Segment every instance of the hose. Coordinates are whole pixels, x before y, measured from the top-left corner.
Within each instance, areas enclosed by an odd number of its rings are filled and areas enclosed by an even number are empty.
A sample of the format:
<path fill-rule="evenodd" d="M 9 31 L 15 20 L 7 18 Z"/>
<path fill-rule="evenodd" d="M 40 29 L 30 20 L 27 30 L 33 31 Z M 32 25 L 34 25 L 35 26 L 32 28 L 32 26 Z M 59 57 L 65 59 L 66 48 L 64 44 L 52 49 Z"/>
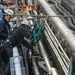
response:
<path fill-rule="evenodd" d="M 65 16 L 66 14 L 67 13 L 63 12 L 64 11 L 60 9 L 57 2 L 55 2 L 55 6 L 56 8 L 59 12 L 61 14 Z"/>
<path fill-rule="evenodd" d="M 55 2 L 53 0 L 49 0 L 48 3 L 55 4 Z"/>
<path fill-rule="evenodd" d="M 71 21 L 70 17 L 67 18 L 69 26 L 69 27 L 75 31 L 75 27 Z M 68 15 L 69 15 L 69 14 L 68 13 Z"/>
<path fill-rule="evenodd" d="M 55 2 L 55 6 L 57 10 L 59 11 L 61 14 L 65 16 L 65 15 L 71 15 L 70 13 L 60 5 L 60 3 L 57 2 Z M 75 24 L 75 21 L 74 18 L 70 18 L 70 17 L 66 18 L 68 22 L 70 28 L 75 31 L 75 26 L 74 25 Z M 72 21 L 74 22 L 72 23 Z M 58 5 L 59 5 L 59 6 Z M 60 6 L 60 7 L 59 7 Z M 72 20 L 71 20 L 72 19 Z M 73 24 L 74 23 L 74 24 Z"/>
<path fill-rule="evenodd" d="M 60 3 L 58 3 L 59 7 L 67 14 L 69 13 L 71 15 L 63 6 L 62 7 Z M 75 18 L 71 18 L 73 23 L 74 25 L 75 23 Z M 73 16 L 73 15 L 72 14 L 72 16 Z"/>

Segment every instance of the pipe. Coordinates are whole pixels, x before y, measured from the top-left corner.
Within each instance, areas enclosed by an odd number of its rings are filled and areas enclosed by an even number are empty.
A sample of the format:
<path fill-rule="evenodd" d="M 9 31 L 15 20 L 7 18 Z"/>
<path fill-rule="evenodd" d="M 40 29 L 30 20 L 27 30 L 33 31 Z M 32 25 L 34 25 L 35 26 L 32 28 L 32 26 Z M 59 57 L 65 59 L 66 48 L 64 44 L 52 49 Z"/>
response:
<path fill-rule="evenodd" d="M 46 63 L 46 66 L 47 66 L 49 73 L 49 75 L 51 75 L 51 70 L 52 70 L 52 72 L 55 72 L 56 74 L 55 75 L 58 75 L 58 73 L 54 69 L 51 69 L 50 60 L 48 58 L 47 54 L 46 53 L 45 49 L 44 49 L 41 41 L 39 41 L 39 46 L 41 48 L 41 52 L 42 52 L 44 58 Z M 34 12 L 35 15 L 37 15 L 37 12 L 34 10 L 33 12 Z M 33 59 L 35 65 L 35 60 Z M 52 73 L 52 75 L 55 73 Z M 36 72 L 37 73 L 37 72 Z M 37 74 L 36 75 L 37 75 Z"/>
<path fill-rule="evenodd" d="M 48 69 L 49 75 L 51 75 L 51 68 L 50 61 L 46 52 L 41 41 L 41 39 L 39 42 L 39 46 L 41 50 L 41 52 L 45 61 L 46 65 Z"/>
<path fill-rule="evenodd" d="M 61 46 L 59 42 L 50 28 L 49 25 L 45 19 L 45 25 L 46 23 L 45 28 L 51 37 L 51 34 L 54 38 L 54 39 L 59 47 L 60 47 L 61 51 L 65 56 L 68 61 L 70 61 L 70 60 Z M 42 13 L 41 14 L 42 16 Z"/>
<path fill-rule="evenodd" d="M 57 60 L 58 60 L 59 64 L 61 67 L 65 75 L 67 75 L 67 69 L 62 60 L 58 52 L 57 53 L 57 49 L 56 49 L 54 44 L 52 42 L 46 30 L 44 30 L 44 33 L 47 38 L 48 41 L 50 46 L 51 46 L 53 51 L 55 55 Z"/>
<path fill-rule="evenodd" d="M 37 65 L 34 58 L 32 60 L 33 66 L 35 73 L 35 75 L 40 75 Z M 29 21 L 31 26 L 32 24 L 33 26 L 33 21 L 32 20 Z M 31 55 L 31 50 L 29 53 L 29 57 L 31 57 L 32 53 Z M 31 15 L 29 14 L 31 13 L 27 12 L 27 15 Z M 30 17 L 32 16 L 28 16 Z"/>
<path fill-rule="evenodd" d="M 28 0 L 28 5 L 32 5 L 32 0 Z"/>
<path fill-rule="evenodd" d="M 21 0 L 24 7 L 25 4 L 25 0 Z"/>
<path fill-rule="evenodd" d="M 29 20 L 30 25 L 34 25 L 33 24 L 32 20 Z M 27 15 L 30 15 L 29 11 L 28 13 L 27 11 Z M 28 16 L 29 19 L 31 16 Z"/>
<path fill-rule="evenodd" d="M 22 75 L 22 73 L 21 68 L 19 55 L 17 47 L 14 47 L 13 50 L 13 59 L 15 70 L 15 75 Z"/>
<path fill-rule="evenodd" d="M 61 55 L 60 55 L 61 58 L 64 62 L 67 68 L 68 67 L 68 61 L 70 61 L 68 57 L 58 42 L 57 42 L 57 39 L 55 38 L 55 36 L 53 36 L 50 29 L 49 26 L 46 21 L 45 21 L 46 24 L 45 29 L 48 35 L 54 44 L 54 43 L 55 47 L 59 54 L 61 53 Z M 62 57 L 62 54 L 64 55 L 64 57 Z M 67 59 L 68 61 L 65 60 L 65 58 Z M 59 48 L 61 48 L 59 49 Z M 66 57 L 64 58 L 64 57 Z"/>
<path fill-rule="evenodd" d="M 73 50 L 75 51 L 75 36 L 73 34 L 66 26 L 60 19 L 59 17 L 50 17 L 52 20 L 62 33 L 65 38 Z M 38 0 L 39 2 L 45 10 L 49 16 L 58 16 L 56 14 L 50 7 L 44 0 Z"/>
<path fill-rule="evenodd" d="M 37 65 L 34 58 L 32 60 L 33 66 L 35 73 L 35 75 L 40 75 Z"/>
<path fill-rule="evenodd" d="M 58 74 L 54 68 L 51 68 L 51 71 L 55 73 L 52 73 L 52 75 L 58 75 Z M 33 11 L 35 15 L 38 15 L 37 12 L 35 10 Z M 47 57 L 48 61 L 49 61 L 48 57 Z M 52 66 L 49 65 L 50 67 Z M 44 53 L 46 53 L 45 51 Z M 47 26 L 47 23 L 46 26 Z M 43 54 L 43 53 L 42 53 Z M 44 55 L 43 56 L 44 56 Z M 47 56 L 47 55 L 46 55 Z M 50 63 L 50 62 L 49 62 Z M 47 65 L 47 64 L 46 64 Z"/>
<path fill-rule="evenodd" d="M 52 75 L 58 75 L 58 74 L 55 68 L 52 68 Z"/>
<path fill-rule="evenodd" d="M 26 69 L 26 74 L 29 75 L 29 71 L 27 58 L 28 58 L 27 53 L 27 48 L 24 46 L 22 46 L 22 52 L 25 60 L 24 60 L 26 67 L 25 65 Z"/>
<path fill-rule="evenodd" d="M 15 14 L 18 14 L 18 2 L 17 4 L 18 0 L 15 0 L 15 4 L 16 6 L 15 10 Z M 18 18 L 20 17 L 17 16 L 16 22 L 17 24 L 17 28 L 19 25 L 19 19 Z"/>

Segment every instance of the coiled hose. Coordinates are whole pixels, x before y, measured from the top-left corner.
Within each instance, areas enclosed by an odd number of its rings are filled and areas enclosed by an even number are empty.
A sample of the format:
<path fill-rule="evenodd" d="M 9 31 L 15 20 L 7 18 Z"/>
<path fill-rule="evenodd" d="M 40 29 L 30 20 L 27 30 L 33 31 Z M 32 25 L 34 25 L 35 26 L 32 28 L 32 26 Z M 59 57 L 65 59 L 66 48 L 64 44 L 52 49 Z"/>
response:
<path fill-rule="evenodd" d="M 63 16 L 67 16 L 65 15 L 70 16 L 71 15 L 72 16 L 65 8 L 60 5 L 61 4 L 56 1 L 55 2 L 53 1 L 55 4 L 56 9 L 60 12 L 59 13 L 63 15 Z M 70 28 L 75 31 L 75 24 L 74 26 L 75 22 L 75 19 L 73 18 L 68 17 L 68 18 L 65 17 L 67 20 Z M 53 0 L 51 0 L 51 1 L 52 1 Z M 72 24 L 72 22 L 73 22 L 73 23 Z"/>

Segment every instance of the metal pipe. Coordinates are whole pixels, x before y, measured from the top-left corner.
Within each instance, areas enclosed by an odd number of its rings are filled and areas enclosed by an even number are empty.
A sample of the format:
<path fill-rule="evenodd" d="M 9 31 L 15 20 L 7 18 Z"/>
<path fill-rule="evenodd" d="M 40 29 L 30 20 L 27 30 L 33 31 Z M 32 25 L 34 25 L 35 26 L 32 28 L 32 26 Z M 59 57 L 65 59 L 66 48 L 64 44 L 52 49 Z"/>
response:
<path fill-rule="evenodd" d="M 13 59 L 15 70 L 15 75 L 22 75 L 22 73 L 21 68 L 19 55 L 17 47 L 14 47 L 13 50 Z"/>
<path fill-rule="evenodd" d="M 58 75 L 58 74 L 55 68 L 52 68 L 52 75 Z"/>
<path fill-rule="evenodd" d="M 51 69 L 50 60 L 49 60 L 47 55 L 45 49 L 44 49 L 41 41 L 39 41 L 39 45 L 41 49 L 41 51 L 45 60 L 47 68 L 48 68 L 49 74 L 50 75 L 51 75 Z M 38 15 L 36 11 L 35 10 L 33 11 L 35 15 Z M 58 75 L 56 72 L 55 70 L 56 75 Z M 34 59 L 33 58 L 33 60 L 34 60 Z M 54 71 L 53 70 L 53 72 L 54 72 Z M 37 72 L 36 71 L 36 73 L 37 73 Z M 53 73 L 52 72 L 52 74 L 53 74 Z"/>
<path fill-rule="evenodd" d="M 50 36 L 52 35 L 54 38 L 58 46 L 60 47 L 61 51 L 65 56 L 68 62 L 69 61 L 70 61 L 69 57 L 68 57 L 62 47 L 59 42 L 50 28 L 49 25 L 45 19 L 45 25 L 46 23 L 45 28 L 47 28 L 47 30 Z M 42 13 L 41 14 L 42 16 Z"/>
<path fill-rule="evenodd" d="M 55 75 L 58 75 L 58 73 L 53 68 L 51 68 L 51 71 L 55 73 L 52 73 L 52 75 L 56 74 Z M 35 15 L 38 15 L 37 12 L 34 10 L 33 12 L 34 12 Z M 49 61 L 48 57 L 47 58 L 48 60 Z M 46 52 L 44 52 L 45 54 Z M 48 56 L 46 55 L 46 56 Z M 50 62 L 49 62 L 50 63 Z M 50 66 L 51 67 L 51 66 Z"/>
<path fill-rule="evenodd" d="M 45 26 L 45 29 L 46 29 L 48 35 L 52 41 L 54 43 L 55 47 L 58 52 L 59 53 L 61 58 L 64 62 L 68 69 L 68 62 L 70 61 L 68 57 L 58 42 L 56 41 L 55 36 L 53 36 L 50 30 L 49 26 L 47 26 L 48 25 L 47 22 L 45 20 L 46 26 Z M 62 56 L 63 53 L 64 57 Z M 59 49 L 59 48 L 61 48 Z M 64 58 L 64 57 L 66 57 Z M 66 58 L 66 60 L 65 59 Z M 59 44 L 59 45 L 58 45 Z M 62 51 L 61 51 L 62 50 Z"/>
<path fill-rule="evenodd" d="M 65 38 L 73 50 L 75 51 L 75 36 L 73 34 L 66 26 L 60 19 L 59 17 L 50 17 L 54 23 L 59 29 L 62 33 Z M 46 0 L 38 0 L 39 2 L 45 10 L 49 16 L 57 16 L 57 15 L 50 7 L 45 1 Z"/>
<path fill-rule="evenodd" d="M 15 14 L 18 14 L 18 2 L 17 4 L 18 0 L 15 0 L 15 4 L 16 6 L 15 10 Z M 19 23 L 18 15 L 16 20 L 17 26 L 20 26 L 18 25 Z"/>
<path fill-rule="evenodd" d="M 50 46 L 51 46 L 53 51 L 55 55 L 57 60 L 58 60 L 59 64 L 60 65 L 62 69 L 65 74 L 66 75 L 67 75 L 67 69 L 62 60 L 58 52 L 57 51 L 57 50 L 54 45 L 49 36 L 46 30 L 44 30 L 44 33 L 47 38 L 48 41 Z"/>
<path fill-rule="evenodd" d="M 35 73 L 35 75 L 40 75 L 37 65 L 34 58 L 32 60 L 33 66 Z"/>
<path fill-rule="evenodd" d="M 51 64 L 47 54 L 45 50 L 41 41 L 40 39 L 39 44 L 39 46 L 41 50 L 41 52 L 45 61 L 46 65 L 48 69 L 49 75 L 51 75 Z"/>
<path fill-rule="evenodd" d="M 32 0 L 28 0 L 28 5 L 32 5 Z"/>
<path fill-rule="evenodd" d="M 34 58 L 32 60 L 33 66 L 35 73 L 35 75 L 40 75 L 37 65 Z M 30 25 L 33 25 L 33 21 L 31 19 L 30 21 Z M 31 15 L 29 14 L 31 13 L 27 12 L 27 15 Z M 31 56 L 31 52 L 29 55 Z M 28 16 L 30 17 L 32 16 Z"/>
<path fill-rule="evenodd" d="M 27 48 L 24 46 L 22 46 L 22 52 L 25 60 L 24 61 L 26 65 L 25 68 L 26 66 L 26 74 L 29 75 L 29 71 L 27 58 Z"/>
<path fill-rule="evenodd" d="M 29 20 L 30 25 L 34 25 L 33 24 L 32 20 Z M 27 11 L 27 15 L 30 15 L 29 11 L 28 13 Z M 28 16 L 29 19 L 31 16 Z"/>
<path fill-rule="evenodd" d="M 25 4 L 25 0 L 21 0 L 24 7 Z"/>
<path fill-rule="evenodd" d="M 35 10 L 37 10 L 37 7 L 38 3 L 37 2 L 39 1 L 35 0 L 34 0 Z"/>

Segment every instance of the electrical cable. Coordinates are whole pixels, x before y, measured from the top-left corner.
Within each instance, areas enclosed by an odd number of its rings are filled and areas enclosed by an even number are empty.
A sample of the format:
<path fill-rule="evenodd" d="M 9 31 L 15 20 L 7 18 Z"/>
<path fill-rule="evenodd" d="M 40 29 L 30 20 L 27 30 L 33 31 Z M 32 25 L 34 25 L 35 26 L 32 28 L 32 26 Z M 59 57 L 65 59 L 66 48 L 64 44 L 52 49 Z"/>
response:
<path fill-rule="evenodd" d="M 56 8 L 60 13 L 65 16 L 65 15 L 68 15 L 68 16 L 71 15 L 67 10 L 60 6 L 59 8 L 58 4 L 60 5 L 56 0 L 55 5 Z M 74 18 L 70 18 L 70 17 L 66 18 L 68 22 L 70 28 L 75 31 L 75 26 L 73 25 L 74 22 L 72 23 L 72 21 L 74 21 Z M 60 8 L 61 7 L 61 8 Z M 62 9 L 63 9 L 63 10 Z M 64 11 L 63 10 L 64 10 Z M 71 20 L 72 19 L 72 20 Z"/>

